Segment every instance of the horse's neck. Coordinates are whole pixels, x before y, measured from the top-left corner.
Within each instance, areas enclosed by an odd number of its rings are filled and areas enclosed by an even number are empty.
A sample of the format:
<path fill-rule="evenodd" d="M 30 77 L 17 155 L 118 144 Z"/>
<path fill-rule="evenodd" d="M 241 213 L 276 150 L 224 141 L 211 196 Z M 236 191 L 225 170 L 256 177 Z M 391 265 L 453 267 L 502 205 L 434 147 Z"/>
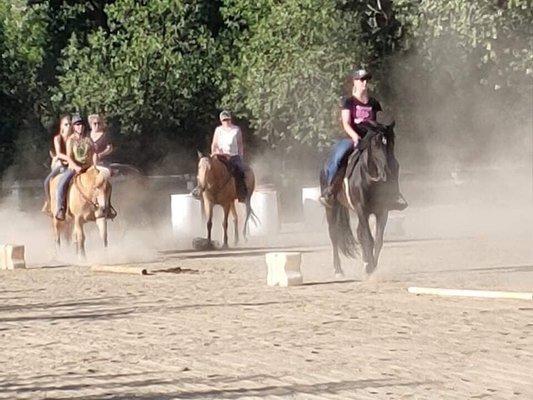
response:
<path fill-rule="evenodd" d="M 215 157 L 213 157 L 211 161 L 211 167 L 208 171 L 206 175 L 206 182 L 208 187 L 217 187 L 223 184 L 230 176 L 228 169 L 224 163 Z"/>

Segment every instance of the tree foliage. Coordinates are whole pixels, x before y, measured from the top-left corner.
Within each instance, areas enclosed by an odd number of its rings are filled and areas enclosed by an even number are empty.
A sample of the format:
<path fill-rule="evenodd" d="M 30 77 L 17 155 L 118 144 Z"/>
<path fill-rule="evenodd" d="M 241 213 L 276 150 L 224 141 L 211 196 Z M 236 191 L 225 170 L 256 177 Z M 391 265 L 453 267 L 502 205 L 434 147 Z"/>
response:
<path fill-rule="evenodd" d="M 238 53 L 234 58 L 225 60 L 231 80 L 229 88 L 221 103 L 230 105 L 241 114 L 249 118 L 256 133 L 271 144 L 289 146 L 296 142 L 314 145 L 323 145 L 339 127 L 335 111 L 338 107 L 343 81 L 351 67 L 365 61 L 368 47 L 357 39 L 361 32 L 357 12 L 349 12 L 341 10 L 338 3 L 315 0 L 291 0 L 283 2 L 264 1 L 260 4 L 233 0 L 228 3 L 223 14 L 228 25 L 237 37 L 233 44 L 237 47 Z"/>
<path fill-rule="evenodd" d="M 200 1 L 154 0 L 143 4 L 133 0 L 120 0 L 106 8 L 108 22 L 112 35 L 101 29 L 89 35 L 87 46 L 81 45 L 74 34 L 65 50 L 60 68 L 59 85 L 54 94 L 53 101 L 57 106 L 84 112 L 101 112 L 120 122 L 125 134 L 139 134 L 148 130 L 183 126 L 183 121 L 191 116 L 207 118 L 206 112 L 212 112 L 211 108 L 204 105 L 213 102 L 210 90 L 216 57 L 214 40 L 206 24 L 204 9 L 205 2 Z"/>
<path fill-rule="evenodd" d="M 284 0 L 90 0 L 11 0 L 0 2 L 0 160 L 0 171 L 12 162 L 15 149 L 20 146 L 28 163 L 40 163 L 45 155 L 43 134 L 62 112 L 104 112 L 132 152 L 132 158 L 143 155 L 146 163 L 155 156 L 147 151 L 147 143 L 162 142 L 190 148 L 203 145 L 211 133 L 218 109 L 222 107 L 233 109 L 256 136 L 269 145 L 287 150 L 300 144 L 322 147 L 329 143 L 340 128 L 338 110 L 345 77 L 352 67 L 362 64 L 373 68 L 377 91 L 393 100 L 398 119 L 412 112 L 414 106 L 425 108 L 414 99 L 402 100 L 403 87 L 391 77 L 392 66 L 416 77 L 426 86 L 457 90 L 457 98 L 473 93 L 502 92 L 528 96 L 533 74 L 533 6 L 531 0 L 452 0 L 444 2 L 425 0 Z M 415 65 L 404 62 L 414 55 L 419 62 Z M 412 141 L 421 134 L 412 129 Z M 441 107 L 436 97 L 433 105 Z"/>

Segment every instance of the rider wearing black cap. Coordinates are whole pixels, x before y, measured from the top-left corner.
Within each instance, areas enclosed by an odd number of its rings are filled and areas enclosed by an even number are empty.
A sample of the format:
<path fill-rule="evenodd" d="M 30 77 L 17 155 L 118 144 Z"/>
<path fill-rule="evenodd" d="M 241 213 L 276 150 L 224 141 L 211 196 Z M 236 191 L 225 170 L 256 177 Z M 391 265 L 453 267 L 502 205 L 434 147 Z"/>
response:
<path fill-rule="evenodd" d="M 382 110 L 381 105 L 378 100 L 368 94 L 368 82 L 372 77 L 370 72 L 362 68 L 354 70 L 351 74 L 353 82 L 352 96 L 343 99 L 341 115 L 343 129 L 348 136 L 339 140 L 334 146 L 331 154 L 324 171 L 327 184 L 320 199 L 321 203 L 328 207 L 332 206 L 335 195 L 335 187 L 336 175 L 346 156 L 352 152 L 357 146 L 360 139 L 365 136 L 366 132 L 373 127 L 377 126 L 376 120 L 378 112 Z M 398 174 L 397 162 L 390 150 L 389 163 L 389 167 L 391 170 L 391 181 L 396 179 L 396 183 L 391 185 L 396 193 L 393 194 L 395 198 L 390 204 L 389 209 L 395 209 L 402 210 L 407 207 L 407 203 L 399 191 L 397 180 Z"/>
<path fill-rule="evenodd" d="M 57 220 L 64 220 L 66 212 L 67 204 L 66 198 L 69 185 L 71 180 L 75 174 L 87 170 L 93 163 L 93 157 L 94 153 L 92 141 L 87 137 L 85 120 L 77 114 L 72 117 L 71 124 L 72 122 L 73 131 L 66 143 L 68 163 L 68 169 L 64 172 L 60 174 L 59 182 L 57 188 L 57 212 L 55 216 Z"/>

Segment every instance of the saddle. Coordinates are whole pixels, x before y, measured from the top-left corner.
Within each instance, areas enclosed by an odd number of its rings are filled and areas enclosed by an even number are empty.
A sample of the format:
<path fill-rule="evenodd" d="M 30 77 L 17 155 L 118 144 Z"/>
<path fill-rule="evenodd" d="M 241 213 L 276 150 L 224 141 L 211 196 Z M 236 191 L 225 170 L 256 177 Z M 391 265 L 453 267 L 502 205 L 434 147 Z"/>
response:
<path fill-rule="evenodd" d="M 245 177 L 246 173 L 250 168 L 246 164 L 242 177 L 236 167 L 232 166 L 228 158 L 224 156 L 216 155 L 216 158 L 224 164 L 228 171 L 230 175 L 234 178 L 236 186 L 238 201 L 243 202 L 246 200 L 248 189 L 246 185 Z"/>

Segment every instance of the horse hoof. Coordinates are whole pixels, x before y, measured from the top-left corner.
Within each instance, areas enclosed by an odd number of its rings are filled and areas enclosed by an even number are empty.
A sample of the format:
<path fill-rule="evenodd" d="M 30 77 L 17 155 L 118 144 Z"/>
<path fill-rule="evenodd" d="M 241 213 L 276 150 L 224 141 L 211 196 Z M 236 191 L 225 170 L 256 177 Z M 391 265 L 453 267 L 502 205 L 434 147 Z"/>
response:
<path fill-rule="evenodd" d="M 375 266 L 369 263 L 365 263 L 364 266 L 364 270 L 367 277 L 371 275 L 374 271 L 375 270 Z"/>
<path fill-rule="evenodd" d="M 345 274 L 342 272 L 338 272 L 336 273 L 335 274 L 335 278 L 338 279 L 345 279 Z"/>
<path fill-rule="evenodd" d="M 345 275 L 342 269 L 340 268 L 336 268 L 335 271 L 335 278 L 338 279 L 344 279 L 345 277 Z"/>

